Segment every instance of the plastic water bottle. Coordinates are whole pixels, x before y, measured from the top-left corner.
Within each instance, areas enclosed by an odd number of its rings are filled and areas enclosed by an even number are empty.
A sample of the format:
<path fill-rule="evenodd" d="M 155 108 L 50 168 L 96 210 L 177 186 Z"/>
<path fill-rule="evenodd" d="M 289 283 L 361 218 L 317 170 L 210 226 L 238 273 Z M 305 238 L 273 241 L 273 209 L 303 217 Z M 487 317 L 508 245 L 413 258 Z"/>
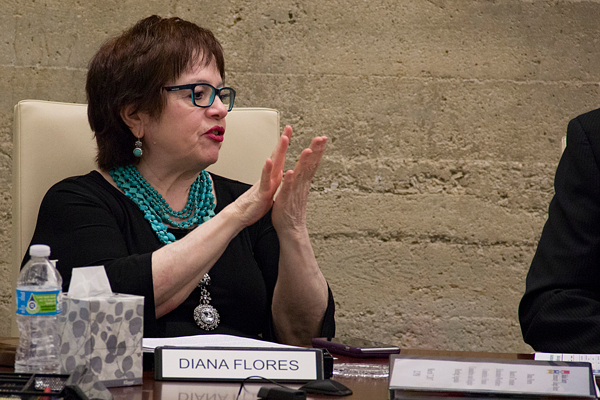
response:
<path fill-rule="evenodd" d="M 49 261 L 50 247 L 46 245 L 32 245 L 29 250 L 30 259 L 22 269 L 18 278 L 16 291 L 17 301 L 17 320 L 20 336 L 15 357 L 15 372 L 28 373 L 60 373 L 60 367 L 59 338 L 58 334 L 57 321 L 62 308 L 62 279 L 53 262 Z"/>

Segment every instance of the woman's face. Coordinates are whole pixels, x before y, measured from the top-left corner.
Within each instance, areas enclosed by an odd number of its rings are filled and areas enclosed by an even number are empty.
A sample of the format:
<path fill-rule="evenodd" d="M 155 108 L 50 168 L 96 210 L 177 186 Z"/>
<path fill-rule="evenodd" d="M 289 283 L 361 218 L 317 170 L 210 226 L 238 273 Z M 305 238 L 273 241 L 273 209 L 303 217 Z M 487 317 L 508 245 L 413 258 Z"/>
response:
<path fill-rule="evenodd" d="M 212 106 L 205 108 L 200 108 L 193 104 L 190 90 L 166 92 L 167 100 L 166 106 L 158 119 L 145 118 L 143 143 L 144 151 L 141 161 L 163 166 L 168 168 L 182 171 L 204 169 L 217 161 L 220 147 L 224 138 L 227 108 L 216 95 Z M 172 86 L 196 83 L 207 83 L 216 88 L 223 87 L 223 82 L 214 61 L 205 67 L 197 65 L 184 73 L 176 80 L 167 86 Z"/>

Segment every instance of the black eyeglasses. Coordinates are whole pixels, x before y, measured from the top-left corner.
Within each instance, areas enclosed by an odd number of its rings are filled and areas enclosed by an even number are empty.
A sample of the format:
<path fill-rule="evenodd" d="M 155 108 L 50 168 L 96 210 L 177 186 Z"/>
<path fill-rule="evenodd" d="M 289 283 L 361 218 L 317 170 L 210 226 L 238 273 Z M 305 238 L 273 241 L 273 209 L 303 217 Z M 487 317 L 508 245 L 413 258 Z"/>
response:
<path fill-rule="evenodd" d="M 205 108 L 211 107 L 216 96 L 218 96 L 222 103 L 228 108 L 228 112 L 232 110 L 234 103 L 236 93 L 234 89 L 229 87 L 216 88 L 209 84 L 205 83 L 193 83 L 195 84 L 190 84 L 175 86 L 163 87 L 167 91 L 171 91 L 190 90 L 193 104 L 198 107 Z"/>

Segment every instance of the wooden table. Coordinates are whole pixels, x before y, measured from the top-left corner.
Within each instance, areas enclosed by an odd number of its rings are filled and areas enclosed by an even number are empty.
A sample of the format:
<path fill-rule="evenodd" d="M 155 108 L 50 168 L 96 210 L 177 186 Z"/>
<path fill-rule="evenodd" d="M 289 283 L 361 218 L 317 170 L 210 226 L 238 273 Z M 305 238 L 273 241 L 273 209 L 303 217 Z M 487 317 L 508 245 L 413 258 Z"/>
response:
<path fill-rule="evenodd" d="M 144 372 L 143 384 L 139 386 L 112 388 L 110 390 L 115 400 L 235 400 L 240 387 L 240 383 L 214 383 L 155 381 L 151 371 Z M 338 381 L 352 389 L 354 395 L 343 397 L 343 399 L 385 400 L 389 398 L 388 379 L 385 373 L 389 364 L 388 359 L 360 359 L 334 355 L 334 380 Z M 516 359 L 533 359 L 533 354 L 471 352 L 424 350 L 417 350 L 405 349 L 400 352 L 405 355 L 437 356 L 467 358 Z M 14 363 L 14 354 L 18 338 L 0 338 L 0 363 L 7 371 Z M 250 400 L 256 399 L 259 388 L 266 383 L 244 383 L 244 388 L 240 394 L 239 399 Z M 335 399 L 330 396 L 309 395 L 307 399 Z M 298 383 L 287 386 L 299 387 Z"/>
<path fill-rule="evenodd" d="M 145 372 L 143 385 L 138 387 L 118 388 L 112 388 L 111 392 L 116 400 L 218 400 L 222 399 L 235 400 L 240 387 L 239 383 L 203 383 L 154 381 L 152 372 Z M 385 400 L 389 398 L 388 381 L 387 376 L 383 377 L 363 376 L 343 376 L 336 374 L 333 379 L 352 389 L 353 395 L 342 398 L 345 399 Z M 438 351 L 426 350 L 402 350 L 401 354 L 410 355 L 455 357 L 466 358 L 519 359 L 533 359 L 533 354 Z M 344 370 L 357 371 L 366 366 L 365 371 L 376 371 L 387 370 L 389 363 L 388 359 L 360 359 L 334 355 L 335 359 L 334 372 Z M 259 389 L 265 383 L 246 383 L 239 398 L 246 400 L 254 400 Z M 334 397 L 326 396 L 308 395 L 307 399 L 334 399 Z M 301 385 L 288 385 L 296 388 Z"/>

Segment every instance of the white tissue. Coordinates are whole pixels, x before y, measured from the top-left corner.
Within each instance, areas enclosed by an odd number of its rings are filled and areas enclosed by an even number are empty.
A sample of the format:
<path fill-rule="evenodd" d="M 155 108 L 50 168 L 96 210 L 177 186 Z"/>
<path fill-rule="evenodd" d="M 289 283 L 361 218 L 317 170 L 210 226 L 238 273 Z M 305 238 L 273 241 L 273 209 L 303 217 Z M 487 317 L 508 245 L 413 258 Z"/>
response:
<path fill-rule="evenodd" d="M 90 267 L 81 267 L 73 269 L 70 283 L 68 293 L 69 298 L 77 299 L 77 298 L 100 297 L 107 297 L 113 295 L 112 290 L 105 271 L 104 266 L 94 266 Z"/>

